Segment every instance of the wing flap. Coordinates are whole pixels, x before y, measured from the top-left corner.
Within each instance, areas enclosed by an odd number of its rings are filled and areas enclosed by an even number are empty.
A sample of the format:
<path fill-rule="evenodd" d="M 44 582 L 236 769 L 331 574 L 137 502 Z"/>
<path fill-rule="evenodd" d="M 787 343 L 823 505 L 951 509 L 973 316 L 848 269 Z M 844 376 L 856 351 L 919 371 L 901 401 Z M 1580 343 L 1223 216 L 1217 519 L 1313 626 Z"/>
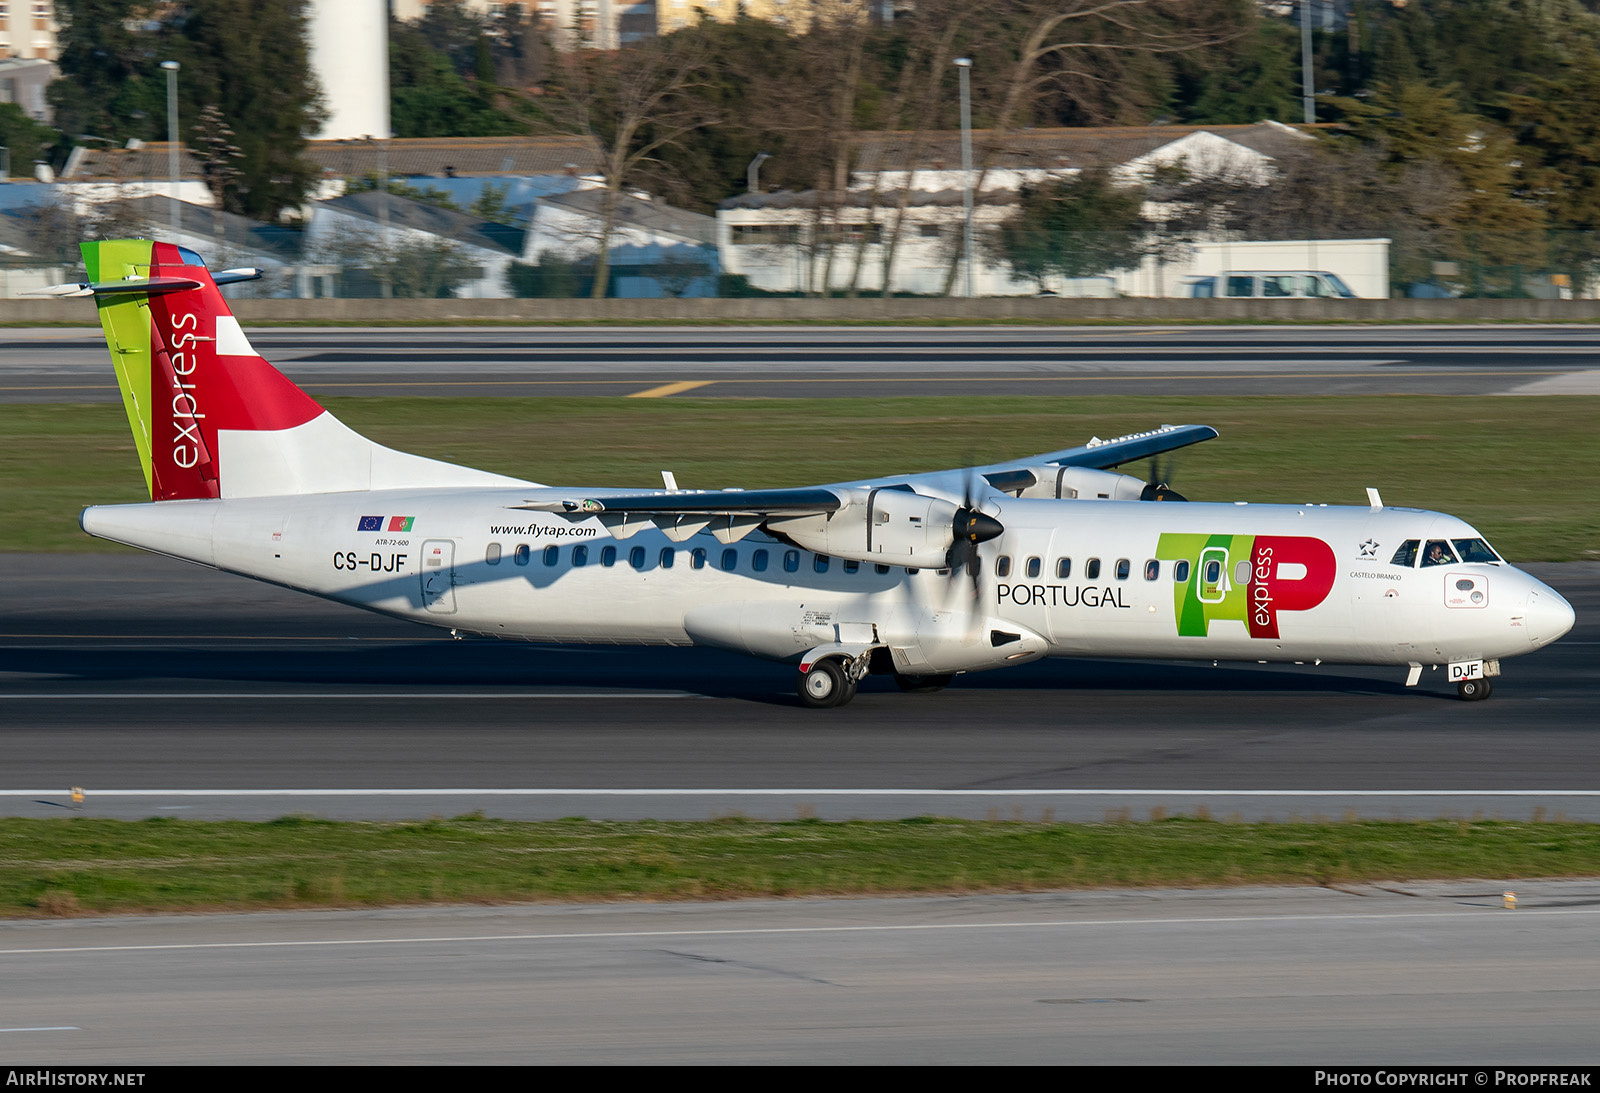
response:
<path fill-rule="evenodd" d="M 523 510 L 587 514 L 607 512 L 672 515 L 745 515 L 776 514 L 795 515 L 834 512 L 844 506 L 845 500 L 835 491 L 817 487 L 787 489 L 678 492 L 660 492 L 534 501 L 509 507 Z"/>

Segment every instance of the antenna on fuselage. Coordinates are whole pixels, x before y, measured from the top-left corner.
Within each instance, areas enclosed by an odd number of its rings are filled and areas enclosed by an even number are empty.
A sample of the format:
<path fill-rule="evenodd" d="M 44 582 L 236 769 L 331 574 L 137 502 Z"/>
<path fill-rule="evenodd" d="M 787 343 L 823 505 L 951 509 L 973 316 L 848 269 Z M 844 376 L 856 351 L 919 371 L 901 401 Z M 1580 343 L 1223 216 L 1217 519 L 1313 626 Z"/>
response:
<path fill-rule="evenodd" d="M 1372 511 L 1376 511 L 1381 510 L 1384 506 L 1380 495 L 1378 489 L 1371 487 L 1366 487 L 1366 494 Z"/>

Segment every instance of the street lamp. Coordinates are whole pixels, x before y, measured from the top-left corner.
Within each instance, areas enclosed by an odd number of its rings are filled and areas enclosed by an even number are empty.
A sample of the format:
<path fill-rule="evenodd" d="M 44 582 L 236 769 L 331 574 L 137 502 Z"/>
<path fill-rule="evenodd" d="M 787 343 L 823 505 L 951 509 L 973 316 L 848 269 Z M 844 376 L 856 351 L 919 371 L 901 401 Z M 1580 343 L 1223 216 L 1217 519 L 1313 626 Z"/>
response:
<path fill-rule="evenodd" d="M 1302 0 L 1301 8 L 1302 56 L 1302 81 L 1304 120 L 1306 124 L 1314 124 L 1316 119 L 1311 18 L 1311 0 Z"/>
<path fill-rule="evenodd" d="M 768 159 L 772 158 L 769 154 L 763 151 L 758 153 L 750 162 L 747 168 L 747 191 L 755 194 L 758 190 L 759 169 L 762 163 Z"/>
<path fill-rule="evenodd" d="M 963 195 L 964 226 L 963 231 L 963 252 L 965 263 L 965 296 L 970 298 L 974 296 L 973 279 L 974 242 L 973 237 L 973 196 L 970 95 L 969 78 L 972 62 L 970 58 L 961 57 L 953 60 L 959 71 L 962 137 Z"/>
<path fill-rule="evenodd" d="M 181 230 L 181 210 L 178 192 L 180 179 L 179 170 L 178 130 L 177 77 L 180 66 L 179 62 L 168 60 L 161 63 L 161 67 L 167 73 L 169 167 L 170 185 L 170 219 L 171 229 L 175 237 Z"/>

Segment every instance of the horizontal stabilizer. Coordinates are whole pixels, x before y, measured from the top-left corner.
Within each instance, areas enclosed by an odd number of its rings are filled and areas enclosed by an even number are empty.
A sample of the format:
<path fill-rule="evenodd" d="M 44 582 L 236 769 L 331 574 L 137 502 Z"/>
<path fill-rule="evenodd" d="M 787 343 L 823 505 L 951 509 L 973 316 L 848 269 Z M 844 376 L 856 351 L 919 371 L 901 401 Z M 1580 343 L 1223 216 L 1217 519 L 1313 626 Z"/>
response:
<path fill-rule="evenodd" d="M 64 284 L 26 292 L 20 294 L 63 298 L 99 296 L 122 294 L 140 294 L 153 295 L 197 289 L 201 287 L 201 282 L 184 278 L 156 277 L 111 282 Z"/>

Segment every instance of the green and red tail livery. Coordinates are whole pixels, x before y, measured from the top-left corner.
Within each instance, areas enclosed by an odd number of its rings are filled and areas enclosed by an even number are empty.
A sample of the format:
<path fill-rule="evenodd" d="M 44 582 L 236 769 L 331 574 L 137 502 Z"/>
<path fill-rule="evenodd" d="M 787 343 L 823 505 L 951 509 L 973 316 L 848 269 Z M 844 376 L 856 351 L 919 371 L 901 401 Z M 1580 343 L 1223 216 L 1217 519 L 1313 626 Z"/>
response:
<path fill-rule="evenodd" d="M 81 245 L 90 281 L 98 283 L 169 279 L 193 282 L 193 288 L 98 295 L 96 302 L 152 500 L 214 498 L 220 496 L 219 438 L 223 431 L 251 432 L 284 430 L 302 425 L 321 414 L 323 409 L 254 351 L 199 257 L 175 245 L 139 240 L 88 242 Z"/>

